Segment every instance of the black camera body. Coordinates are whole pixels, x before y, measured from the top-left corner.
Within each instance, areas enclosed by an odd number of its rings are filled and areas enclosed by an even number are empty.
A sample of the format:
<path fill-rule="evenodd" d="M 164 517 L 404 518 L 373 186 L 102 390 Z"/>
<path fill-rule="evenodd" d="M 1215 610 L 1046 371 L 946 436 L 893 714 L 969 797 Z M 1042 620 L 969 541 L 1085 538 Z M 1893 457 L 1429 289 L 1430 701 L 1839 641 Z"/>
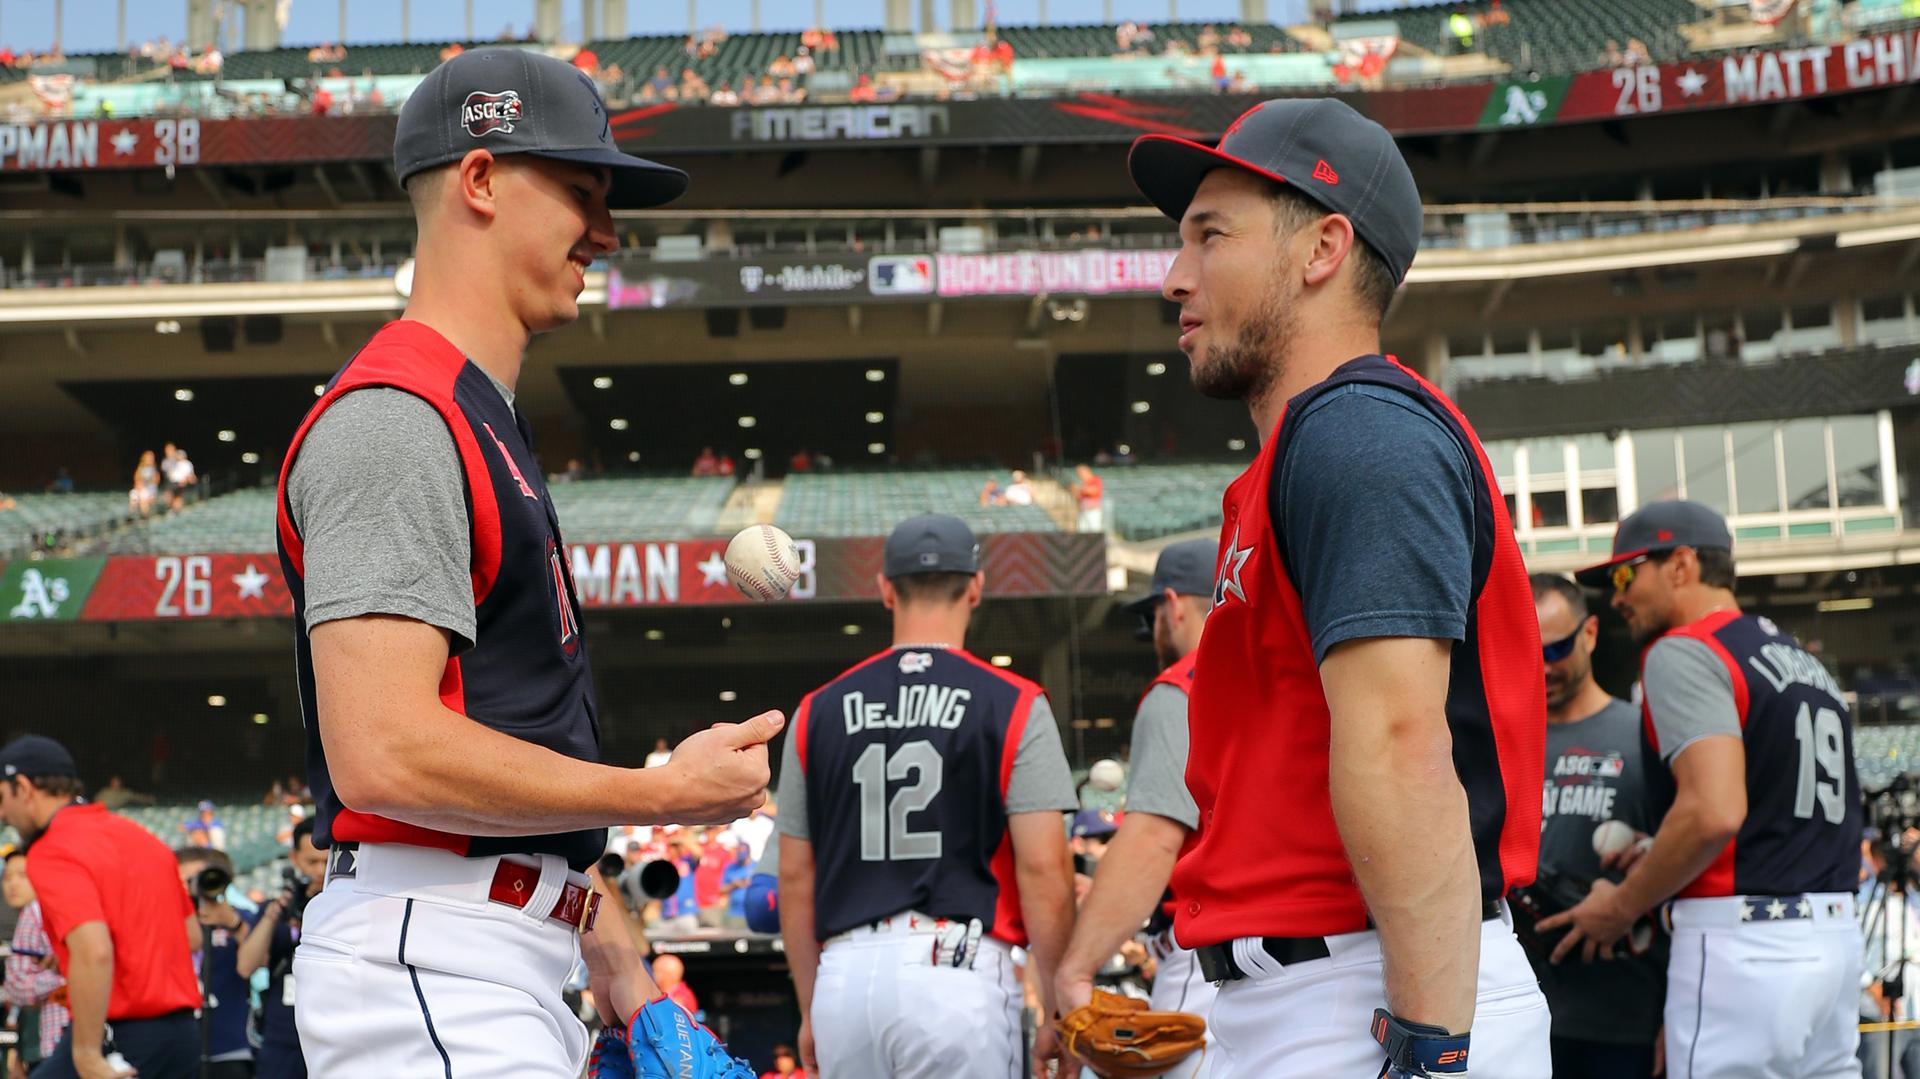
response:
<path fill-rule="evenodd" d="M 216 865 L 208 865 L 189 880 L 189 889 L 196 899 L 210 901 L 221 900 L 234 879 L 234 875 L 226 869 Z"/>
<path fill-rule="evenodd" d="M 308 893 L 313 880 L 292 866 L 286 866 L 282 872 L 284 886 L 282 897 L 286 914 L 291 919 L 298 919 L 302 917 L 312 896 Z"/>

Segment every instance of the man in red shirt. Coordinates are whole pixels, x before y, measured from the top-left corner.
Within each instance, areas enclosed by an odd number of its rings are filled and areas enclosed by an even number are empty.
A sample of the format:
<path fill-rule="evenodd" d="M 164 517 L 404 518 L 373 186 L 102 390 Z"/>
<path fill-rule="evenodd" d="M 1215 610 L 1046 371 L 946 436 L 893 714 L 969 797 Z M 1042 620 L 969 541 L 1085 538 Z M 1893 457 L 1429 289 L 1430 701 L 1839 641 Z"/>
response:
<path fill-rule="evenodd" d="M 180 880 L 173 852 L 135 823 L 80 800 L 82 788 L 72 756 L 58 741 L 28 734 L 0 749 L 0 817 L 28 842 L 27 873 L 40 901 L 54 955 L 69 984 L 72 1025 L 36 1076 L 105 1079 L 137 1074 L 143 1079 L 188 1079 L 199 1074 L 199 1035 L 193 1012 L 202 1001 L 190 958 L 201 942 L 194 906 Z"/>

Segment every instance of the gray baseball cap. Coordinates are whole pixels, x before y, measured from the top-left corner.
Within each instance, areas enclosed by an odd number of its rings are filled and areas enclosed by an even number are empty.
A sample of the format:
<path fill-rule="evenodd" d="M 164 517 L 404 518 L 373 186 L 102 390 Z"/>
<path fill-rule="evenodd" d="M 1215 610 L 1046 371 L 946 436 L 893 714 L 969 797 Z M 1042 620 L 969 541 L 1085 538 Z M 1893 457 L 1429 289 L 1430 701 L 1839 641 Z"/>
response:
<path fill-rule="evenodd" d="M 1644 556 L 1661 554 L 1679 547 L 1732 549 L 1733 540 L 1725 520 L 1718 512 L 1699 502 L 1683 500 L 1667 500 L 1646 504 L 1619 523 L 1612 546 L 1613 556 L 1606 561 L 1579 571 L 1575 576 L 1580 583 L 1593 587 L 1608 587 L 1613 567 Z"/>
<path fill-rule="evenodd" d="M 1203 538 L 1177 542 L 1163 549 L 1157 559 L 1148 593 L 1127 603 L 1123 609 L 1140 618 L 1141 624 L 1136 629 L 1136 639 L 1150 641 L 1155 607 L 1169 588 L 1179 595 L 1211 596 L 1214 589 L 1218 547 L 1217 541 Z"/>
<path fill-rule="evenodd" d="M 1417 252 L 1422 234 L 1423 212 L 1414 178 L 1389 131 L 1335 98 L 1273 99 L 1253 107 L 1230 124 L 1216 147 L 1168 135 L 1145 135 L 1135 141 L 1127 158 L 1130 175 L 1143 194 L 1176 223 L 1181 220 L 1206 174 L 1222 166 L 1241 169 L 1293 188 L 1331 212 L 1348 216 L 1356 233 L 1381 255 L 1397 283 L 1403 280 Z"/>
<path fill-rule="evenodd" d="M 441 64 L 424 78 L 399 111 L 393 160 L 400 183 L 424 170 L 457 161 L 474 148 L 485 148 L 497 155 L 526 153 L 559 160 L 610 167 L 613 177 L 607 203 L 614 209 L 646 208 L 669 202 L 684 192 L 689 182 L 685 172 L 618 151 L 599 89 L 585 73 L 556 58 L 520 48 L 487 48 L 464 52 Z"/>
<path fill-rule="evenodd" d="M 926 514 L 910 518 L 897 525 L 884 543 L 883 574 L 890 579 L 916 574 L 937 573 L 974 573 L 979 571 L 979 545 L 970 528 L 957 517 L 941 514 Z"/>

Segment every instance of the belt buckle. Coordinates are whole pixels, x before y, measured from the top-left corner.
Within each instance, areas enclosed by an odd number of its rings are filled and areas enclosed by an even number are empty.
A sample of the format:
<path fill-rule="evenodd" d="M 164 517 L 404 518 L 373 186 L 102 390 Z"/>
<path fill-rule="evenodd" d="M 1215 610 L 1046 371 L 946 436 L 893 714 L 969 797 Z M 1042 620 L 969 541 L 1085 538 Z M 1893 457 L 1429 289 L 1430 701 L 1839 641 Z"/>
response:
<path fill-rule="evenodd" d="M 582 936 L 592 932 L 596 923 L 598 907 L 601 899 L 601 894 L 597 889 L 589 888 L 587 897 L 583 903 L 580 915 L 573 925 Z"/>

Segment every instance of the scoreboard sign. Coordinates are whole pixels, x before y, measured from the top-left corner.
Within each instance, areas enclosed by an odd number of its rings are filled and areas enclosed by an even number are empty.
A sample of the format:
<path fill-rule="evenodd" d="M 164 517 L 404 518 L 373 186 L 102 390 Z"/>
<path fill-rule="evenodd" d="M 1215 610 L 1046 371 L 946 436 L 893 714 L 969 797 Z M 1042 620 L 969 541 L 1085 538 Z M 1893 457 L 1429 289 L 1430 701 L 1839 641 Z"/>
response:
<path fill-rule="evenodd" d="M 17 561 L 0 571 L 0 622 L 89 621 L 188 621 L 292 616 L 291 598 L 276 555 L 261 553 L 209 553 L 201 554 Z M 574 544 L 566 552 L 581 604 L 588 609 L 726 605 L 748 602 L 727 582 L 723 539 L 702 539 Z M 981 554 L 990 597 L 1097 595 L 1106 589 L 1105 537 L 1079 533 L 1007 533 L 982 537 Z M 790 596 L 794 600 L 870 601 L 879 598 L 875 579 L 882 563 L 882 539 L 867 537 L 796 541 L 802 572 Z"/>

